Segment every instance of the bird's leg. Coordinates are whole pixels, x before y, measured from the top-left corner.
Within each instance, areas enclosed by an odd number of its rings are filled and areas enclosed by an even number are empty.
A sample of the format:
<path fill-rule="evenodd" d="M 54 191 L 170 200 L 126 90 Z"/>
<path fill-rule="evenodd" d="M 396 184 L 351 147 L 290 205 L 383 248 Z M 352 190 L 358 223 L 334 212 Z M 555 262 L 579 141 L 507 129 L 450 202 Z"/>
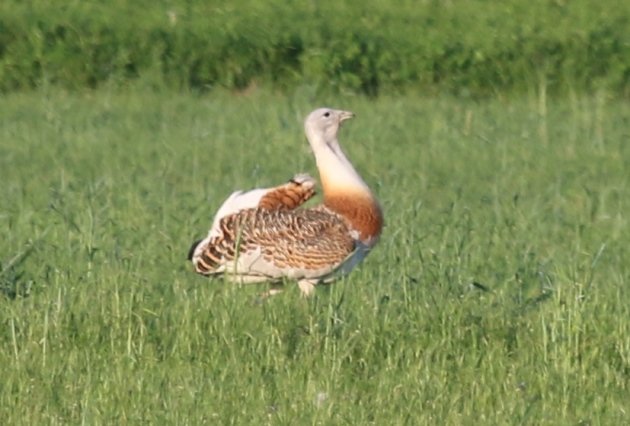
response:
<path fill-rule="evenodd" d="M 270 284 L 269 289 L 261 294 L 260 296 L 261 300 L 267 299 L 280 293 L 284 290 L 284 285 L 281 283 L 272 283 L 274 284 Z"/>
<path fill-rule="evenodd" d="M 316 281 L 304 279 L 298 282 L 298 286 L 299 286 L 301 292 L 301 296 L 305 298 L 309 297 L 313 295 L 315 290 Z"/>

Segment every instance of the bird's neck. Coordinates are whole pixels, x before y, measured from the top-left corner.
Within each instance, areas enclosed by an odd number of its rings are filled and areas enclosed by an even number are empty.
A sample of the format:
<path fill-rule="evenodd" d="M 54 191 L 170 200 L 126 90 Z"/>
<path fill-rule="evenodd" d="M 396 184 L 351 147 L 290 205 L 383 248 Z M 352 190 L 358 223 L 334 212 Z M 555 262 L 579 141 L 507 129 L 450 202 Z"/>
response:
<path fill-rule="evenodd" d="M 327 144 L 318 144 L 318 148 L 314 152 L 323 188 L 324 205 L 347 220 L 351 227 L 359 233 L 359 239 L 369 246 L 375 244 L 382 230 L 383 222 L 381 207 L 367 185 L 344 154 L 336 140 Z"/>

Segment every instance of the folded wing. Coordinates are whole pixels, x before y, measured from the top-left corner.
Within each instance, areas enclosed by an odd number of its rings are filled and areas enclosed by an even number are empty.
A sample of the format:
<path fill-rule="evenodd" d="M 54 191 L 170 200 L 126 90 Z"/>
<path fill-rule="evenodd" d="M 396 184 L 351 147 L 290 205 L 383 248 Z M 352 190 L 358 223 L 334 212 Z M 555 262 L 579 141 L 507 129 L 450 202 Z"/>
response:
<path fill-rule="evenodd" d="M 355 240 L 345 222 L 334 213 L 321 209 L 297 210 L 271 210 L 258 208 L 244 210 L 232 215 L 228 215 L 219 221 L 218 228 L 219 233 L 205 244 L 193 260 L 197 272 L 206 275 L 225 273 L 237 275 L 245 282 L 252 282 L 279 279 L 283 277 L 298 279 L 319 279 L 335 271 L 354 251 L 356 247 Z"/>

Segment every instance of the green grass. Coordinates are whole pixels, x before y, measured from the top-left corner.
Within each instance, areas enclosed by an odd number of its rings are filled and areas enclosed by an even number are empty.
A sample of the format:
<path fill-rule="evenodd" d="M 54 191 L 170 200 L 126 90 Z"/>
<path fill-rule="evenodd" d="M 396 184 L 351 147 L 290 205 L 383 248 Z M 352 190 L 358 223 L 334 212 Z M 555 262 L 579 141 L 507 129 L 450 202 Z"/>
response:
<path fill-rule="evenodd" d="M 630 2 L 614 0 L 516 0 L 398 1 L 365 0 L 360 3 L 325 0 L 293 2 L 278 0 L 184 0 L 119 0 L 99 1 L 3 0 L 0 4 L 0 93 L 38 88 L 48 84 L 71 89 L 95 88 L 110 84 L 126 85 L 142 79 L 162 88 L 210 91 L 215 88 L 238 90 L 262 86 L 285 92 L 306 86 L 328 93 L 360 93 L 372 96 L 419 89 L 426 93 L 448 93 L 473 97 L 490 97 L 502 92 L 523 93 L 543 83 L 552 93 L 607 91 L 622 99 L 630 99 Z"/>
<path fill-rule="evenodd" d="M 602 95 L 549 101 L 542 94 L 477 103 L 449 98 L 315 98 L 307 92 L 285 97 L 264 92 L 238 97 L 217 93 L 204 97 L 136 90 L 110 93 L 106 89 L 77 95 L 59 91 L 10 94 L 0 104 L 0 289 L 0 416 L 5 424 L 537 424 L 629 424 L 630 376 L 630 226 L 630 131 L 630 106 Z M 233 189 L 280 183 L 298 171 L 316 172 L 302 132 L 302 118 L 313 108 L 324 104 L 354 110 L 358 117 L 343 129 L 340 141 L 383 203 L 387 224 L 380 245 L 351 276 L 303 301 L 295 284 L 284 293 L 262 303 L 256 300 L 264 286 L 237 287 L 195 275 L 185 260 L 190 241 L 205 234 L 214 210 Z"/>

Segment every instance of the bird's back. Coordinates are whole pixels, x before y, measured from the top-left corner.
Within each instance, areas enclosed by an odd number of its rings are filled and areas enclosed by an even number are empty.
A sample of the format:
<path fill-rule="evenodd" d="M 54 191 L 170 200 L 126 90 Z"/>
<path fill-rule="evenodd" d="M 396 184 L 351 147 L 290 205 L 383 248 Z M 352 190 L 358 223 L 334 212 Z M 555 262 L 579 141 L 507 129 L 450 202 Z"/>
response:
<path fill-rule="evenodd" d="M 223 218 L 219 224 L 217 236 L 208 242 L 197 259 L 196 266 L 197 272 L 209 275 L 213 274 L 228 273 L 244 278 L 244 281 L 261 281 L 277 279 L 284 277 L 300 279 L 319 279 L 335 271 L 355 250 L 357 245 L 351 229 L 341 217 L 325 208 L 286 210 L 273 210 L 258 208 L 243 210 Z"/>

